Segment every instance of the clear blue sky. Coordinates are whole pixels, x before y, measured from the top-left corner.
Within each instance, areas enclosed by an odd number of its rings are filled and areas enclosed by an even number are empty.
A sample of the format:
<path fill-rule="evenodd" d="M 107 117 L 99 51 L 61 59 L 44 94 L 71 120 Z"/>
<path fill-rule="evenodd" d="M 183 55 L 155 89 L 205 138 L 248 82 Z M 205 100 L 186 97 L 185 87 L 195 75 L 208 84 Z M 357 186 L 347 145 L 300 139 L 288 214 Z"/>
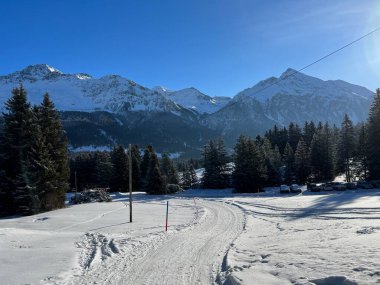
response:
<path fill-rule="evenodd" d="M 261 80 L 273 75 L 278 76 L 289 67 L 298 69 L 370 31 L 380 26 L 380 0 L 310 0 L 306 1 L 276 0 L 269 1 L 239 0 L 159 0 L 144 1 L 112 0 L 78 0 L 50 1 L 40 0 L 1 0 L 0 5 L 0 75 L 10 73 L 31 64 L 46 63 L 67 73 L 85 72 L 97 77 L 109 74 L 119 74 L 147 87 L 161 85 L 174 89 L 178 89 L 193 86 L 210 95 L 232 96 L 241 90 L 252 86 Z M 305 73 L 325 79 L 341 79 L 373 89 L 380 86 L 380 31 L 305 71 Z"/>

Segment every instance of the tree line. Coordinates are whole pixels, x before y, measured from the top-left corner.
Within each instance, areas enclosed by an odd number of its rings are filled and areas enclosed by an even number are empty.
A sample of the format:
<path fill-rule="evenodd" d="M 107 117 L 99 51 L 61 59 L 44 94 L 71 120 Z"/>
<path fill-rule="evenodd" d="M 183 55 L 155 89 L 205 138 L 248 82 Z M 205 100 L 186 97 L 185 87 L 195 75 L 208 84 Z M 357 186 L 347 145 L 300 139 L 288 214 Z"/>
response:
<path fill-rule="evenodd" d="M 67 141 L 56 109 L 48 94 L 44 95 L 42 103 L 33 107 L 27 100 L 27 94 L 24 88 L 20 86 L 12 91 L 12 96 L 5 104 L 5 113 L 3 113 L 3 127 L 0 132 L 0 215 L 21 213 L 27 215 L 64 207 L 65 203 L 65 194 L 69 188 L 68 180 L 69 176 Z"/>
<path fill-rule="evenodd" d="M 71 158 L 70 163 L 71 174 L 70 179 L 70 183 L 73 189 L 77 183 L 78 191 L 93 188 L 110 188 L 110 192 L 125 192 L 129 191 L 129 150 L 120 145 L 115 147 L 109 152 L 91 152 L 78 154 Z M 178 172 L 176 164 L 172 161 L 167 153 L 163 153 L 161 159 L 159 159 L 155 150 L 151 145 L 147 146 L 142 154 L 138 145 L 131 145 L 132 169 L 132 187 L 133 191 L 143 191 L 149 194 L 164 194 L 179 191 L 178 184 L 185 188 L 193 186 L 197 180 L 195 171 L 193 165 L 182 161 L 180 164 L 181 173 Z M 75 182 L 75 175 L 77 180 Z"/>
<path fill-rule="evenodd" d="M 329 181 L 339 174 L 344 173 L 347 181 L 351 181 L 355 179 L 380 179 L 380 89 L 377 89 L 369 114 L 368 122 L 355 125 L 346 113 L 340 127 L 326 123 L 305 122 L 303 127 L 291 122 L 288 127 L 281 127 L 275 126 L 262 136 L 258 136 L 254 139 L 241 135 L 234 147 L 232 156 L 228 156 L 222 139 L 210 141 L 203 149 L 203 155 L 205 171 L 202 182 L 204 188 L 222 188 L 232 186 L 239 192 L 258 192 L 263 186 L 284 183 L 299 183 Z"/>

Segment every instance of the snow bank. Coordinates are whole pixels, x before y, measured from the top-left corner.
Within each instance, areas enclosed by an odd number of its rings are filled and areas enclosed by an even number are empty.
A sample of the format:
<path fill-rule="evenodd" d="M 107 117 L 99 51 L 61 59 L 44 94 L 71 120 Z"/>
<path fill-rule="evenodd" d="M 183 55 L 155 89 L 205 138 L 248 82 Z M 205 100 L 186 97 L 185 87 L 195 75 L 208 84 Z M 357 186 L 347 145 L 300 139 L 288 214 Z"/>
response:
<path fill-rule="evenodd" d="M 127 205 L 128 195 L 121 193 L 111 195 L 115 202 L 86 204 L 76 205 L 63 209 L 27 217 L 0 219 L 0 279 L 2 284 L 76 284 L 69 281 L 75 276 L 79 276 L 94 266 L 99 266 L 108 259 L 125 254 L 134 248 L 138 248 L 142 252 L 132 251 L 136 258 L 140 254 L 161 240 L 165 240 L 167 236 L 164 232 L 166 201 L 169 197 L 148 196 L 141 193 L 134 194 L 133 215 L 133 224 L 129 223 L 129 209 Z M 203 216 L 201 210 L 195 208 L 192 199 L 170 199 L 170 215 L 169 232 L 175 232 L 187 229 Z"/>

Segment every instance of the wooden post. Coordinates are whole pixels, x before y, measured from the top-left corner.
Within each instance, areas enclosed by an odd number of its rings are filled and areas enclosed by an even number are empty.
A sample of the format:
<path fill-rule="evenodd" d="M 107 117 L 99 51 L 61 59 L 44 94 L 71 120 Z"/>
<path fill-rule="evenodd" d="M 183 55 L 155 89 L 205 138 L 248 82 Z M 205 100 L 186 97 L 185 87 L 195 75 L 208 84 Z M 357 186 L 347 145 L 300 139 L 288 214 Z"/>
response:
<path fill-rule="evenodd" d="M 168 229 L 168 213 L 169 201 L 167 201 L 166 214 L 166 218 L 165 229 L 166 233 Z"/>
<path fill-rule="evenodd" d="M 77 172 L 75 169 L 75 193 L 74 200 L 76 204 L 77 202 L 77 194 L 78 190 L 77 185 Z"/>
<path fill-rule="evenodd" d="M 130 223 L 132 223 L 132 151 L 131 144 L 129 144 L 129 198 L 130 216 Z"/>

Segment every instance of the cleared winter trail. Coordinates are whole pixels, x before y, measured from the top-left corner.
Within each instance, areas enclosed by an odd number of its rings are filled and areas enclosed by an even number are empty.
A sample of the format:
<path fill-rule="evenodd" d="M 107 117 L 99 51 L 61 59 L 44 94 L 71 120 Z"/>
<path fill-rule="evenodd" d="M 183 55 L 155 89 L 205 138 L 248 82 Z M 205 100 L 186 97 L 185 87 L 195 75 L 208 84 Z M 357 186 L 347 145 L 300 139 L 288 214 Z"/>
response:
<path fill-rule="evenodd" d="M 100 235 L 87 236 L 87 239 L 93 240 L 93 244 L 101 245 L 97 253 L 92 251 L 90 260 L 102 259 L 102 256 L 108 256 L 107 261 L 91 264 L 83 263 L 90 268 L 84 273 L 67 282 L 74 284 L 168 284 L 213 284 L 221 268 L 224 256 L 231 244 L 242 231 L 244 222 L 243 214 L 238 208 L 225 203 L 206 200 L 197 201 L 204 211 L 204 215 L 198 222 L 189 228 L 172 232 L 168 234 L 161 233 L 149 237 L 136 239 L 127 241 Z M 121 251 L 116 248 L 123 243 L 129 246 Z"/>

